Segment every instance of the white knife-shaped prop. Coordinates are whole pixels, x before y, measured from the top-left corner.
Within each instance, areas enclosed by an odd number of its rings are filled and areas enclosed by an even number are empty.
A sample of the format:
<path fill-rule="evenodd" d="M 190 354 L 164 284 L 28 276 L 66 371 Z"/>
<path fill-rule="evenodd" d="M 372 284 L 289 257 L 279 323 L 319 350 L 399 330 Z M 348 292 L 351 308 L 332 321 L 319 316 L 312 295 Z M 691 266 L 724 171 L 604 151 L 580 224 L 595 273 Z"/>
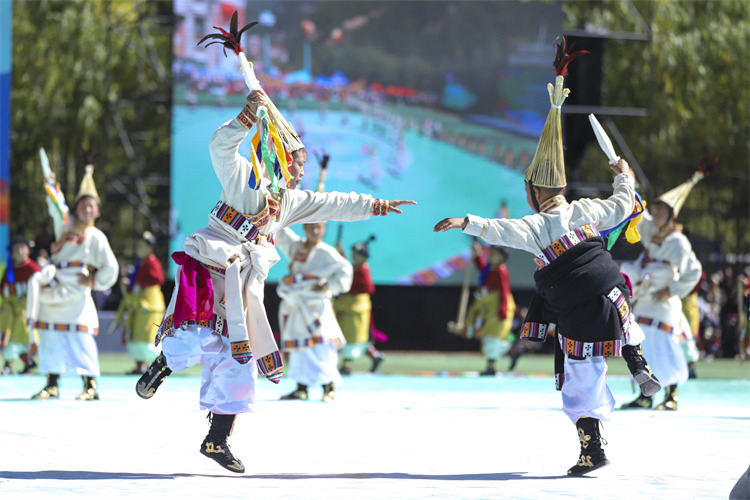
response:
<path fill-rule="evenodd" d="M 611 141 L 602 127 L 596 118 L 594 114 L 589 114 L 589 119 L 598 142 L 601 148 L 608 158 L 610 165 L 613 165 L 619 161 L 620 157 L 616 155 L 614 148 Z"/>

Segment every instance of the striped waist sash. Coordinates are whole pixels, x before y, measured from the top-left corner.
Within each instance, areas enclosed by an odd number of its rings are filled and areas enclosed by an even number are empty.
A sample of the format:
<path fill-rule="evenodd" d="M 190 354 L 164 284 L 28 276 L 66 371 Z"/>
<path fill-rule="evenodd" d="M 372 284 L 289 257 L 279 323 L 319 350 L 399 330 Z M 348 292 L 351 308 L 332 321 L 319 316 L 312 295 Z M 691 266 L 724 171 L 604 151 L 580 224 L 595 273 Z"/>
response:
<path fill-rule="evenodd" d="M 79 324 L 69 324 L 45 322 L 41 321 L 36 321 L 32 326 L 38 329 L 65 332 L 69 332 L 90 333 L 94 335 L 98 334 L 100 328 Z"/>
<path fill-rule="evenodd" d="M 84 262 L 80 261 L 70 261 L 68 262 L 64 262 L 56 263 L 54 264 L 57 269 L 64 269 L 76 267 L 85 267 L 86 265 Z"/>
<path fill-rule="evenodd" d="M 657 320 L 657 319 L 641 316 L 636 316 L 636 322 L 642 325 L 648 326 L 652 326 L 670 335 L 675 333 L 676 329 L 675 327 L 663 322 Z M 687 337 L 684 334 L 683 332 L 683 337 Z"/>
<path fill-rule="evenodd" d="M 222 201 L 219 201 L 210 213 L 229 227 L 242 238 L 256 243 L 259 237 L 266 237 L 265 235 L 260 234 L 259 229 L 266 225 L 271 221 L 270 203 L 258 214 L 254 216 L 246 215 L 241 213 Z M 269 242 L 274 243 L 274 236 L 272 232 L 267 235 Z"/>
<path fill-rule="evenodd" d="M 587 224 L 574 229 L 565 234 L 546 248 L 534 258 L 538 270 L 550 264 L 561 256 L 567 251 L 579 243 L 588 239 L 600 236 L 599 232 L 593 224 Z"/>

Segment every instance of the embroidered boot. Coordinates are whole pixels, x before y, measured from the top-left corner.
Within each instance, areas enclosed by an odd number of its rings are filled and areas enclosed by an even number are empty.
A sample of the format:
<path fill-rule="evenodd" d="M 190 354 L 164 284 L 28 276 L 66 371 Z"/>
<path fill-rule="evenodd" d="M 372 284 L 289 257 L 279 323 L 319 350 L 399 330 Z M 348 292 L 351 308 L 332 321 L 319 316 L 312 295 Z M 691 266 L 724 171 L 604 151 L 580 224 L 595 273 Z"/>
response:
<path fill-rule="evenodd" d="M 227 415 L 217 414 L 209 412 L 208 417 L 210 424 L 210 429 L 201 446 L 200 452 L 205 456 L 214 460 L 227 470 L 237 473 L 245 473 L 245 468 L 241 461 L 233 456 L 227 443 L 227 438 L 231 435 L 236 415 Z"/>
<path fill-rule="evenodd" d="M 590 472 L 605 466 L 610 463 L 606 457 L 602 448 L 602 443 L 606 444 L 606 440 L 602 438 L 599 432 L 599 419 L 583 417 L 576 422 L 581 449 L 580 455 L 577 463 L 567 471 L 567 475 L 579 476 Z"/>
<path fill-rule="evenodd" d="M 163 353 L 160 353 L 137 382 L 136 391 L 139 396 L 144 399 L 148 399 L 152 397 L 164 379 L 173 372 L 167 365 L 167 361 Z"/>
<path fill-rule="evenodd" d="M 59 392 L 58 385 L 59 375 L 50 373 L 51 374 L 47 374 L 47 382 L 45 387 L 38 393 L 33 395 L 31 399 L 59 399 Z"/>
<path fill-rule="evenodd" d="M 629 403 L 621 406 L 620 409 L 651 409 L 653 404 L 653 400 L 652 396 L 645 396 L 641 393 L 636 399 Z"/>
<path fill-rule="evenodd" d="M 625 360 L 629 370 L 640 387 L 643 396 L 649 397 L 658 392 L 661 388 L 659 381 L 654 375 L 643 355 L 640 344 L 636 346 L 625 345 L 622 349 L 622 355 Z"/>
<path fill-rule="evenodd" d="M 332 402 L 335 397 L 335 387 L 333 382 L 323 385 L 323 396 L 321 401 L 326 402 Z"/>
<path fill-rule="evenodd" d="M 655 407 L 654 406 L 654 410 L 661 410 L 676 411 L 678 408 L 678 393 L 677 384 L 666 386 L 666 393 L 664 401 Z"/>
<path fill-rule="evenodd" d="M 308 388 L 306 385 L 298 383 L 296 389 L 290 393 L 282 396 L 280 399 L 283 400 L 304 400 L 304 401 L 308 400 L 308 394 L 307 390 Z"/>
<path fill-rule="evenodd" d="M 83 376 L 82 378 L 83 380 L 84 388 L 82 393 L 76 397 L 76 400 L 99 400 L 97 381 L 96 381 L 95 377 Z"/>

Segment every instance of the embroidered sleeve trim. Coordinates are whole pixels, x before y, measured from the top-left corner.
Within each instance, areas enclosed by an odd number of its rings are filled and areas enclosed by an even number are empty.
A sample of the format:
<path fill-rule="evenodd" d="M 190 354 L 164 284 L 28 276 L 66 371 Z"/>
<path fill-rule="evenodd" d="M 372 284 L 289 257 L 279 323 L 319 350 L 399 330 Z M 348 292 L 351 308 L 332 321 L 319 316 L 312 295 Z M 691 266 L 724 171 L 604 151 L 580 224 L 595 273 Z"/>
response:
<path fill-rule="evenodd" d="M 251 111 L 248 105 L 246 105 L 237 117 L 238 121 L 244 126 L 248 129 L 251 129 L 256 122 L 257 118 L 255 114 Z"/>
<path fill-rule="evenodd" d="M 389 208 L 389 203 L 387 200 L 383 200 L 378 198 L 374 198 L 372 202 L 372 216 L 386 216 L 388 212 Z"/>

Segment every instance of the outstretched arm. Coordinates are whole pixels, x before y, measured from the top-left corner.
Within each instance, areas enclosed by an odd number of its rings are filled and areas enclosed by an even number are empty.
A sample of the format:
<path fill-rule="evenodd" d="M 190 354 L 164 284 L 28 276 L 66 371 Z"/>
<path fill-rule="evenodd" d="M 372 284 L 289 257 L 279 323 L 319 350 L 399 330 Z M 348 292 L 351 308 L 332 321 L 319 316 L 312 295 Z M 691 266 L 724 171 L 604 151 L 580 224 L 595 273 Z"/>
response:
<path fill-rule="evenodd" d="M 460 229 L 466 234 L 479 237 L 490 244 L 506 246 L 523 250 L 536 254 L 544 248 L 539 239 L 544 230 L 542 221 L 538 214 L 524 217 L 520 219 L 486 219 L 472 215 L 468 215 L 464 218 L 447 218 L 440 221 L 433 228 L 433 232 L 443 232 L 453 229 Z"/>
<path fill-rule="evenodd" d="M 287 190 L 283 190 L 282 207 L 283 226 L 288 226 L 301 223 L 311 223 L 331 220 L 340 221 L 351 221 L 364 220 L 374 216 L 384 216 L 390 213 L 401 214 L 402 210 L 398 207 L 405 205 L 416 205 L 416 201 L 408 200 L 382 200 L 366 194 L 333 192 L 317 193 L 305 190 Z"/>

